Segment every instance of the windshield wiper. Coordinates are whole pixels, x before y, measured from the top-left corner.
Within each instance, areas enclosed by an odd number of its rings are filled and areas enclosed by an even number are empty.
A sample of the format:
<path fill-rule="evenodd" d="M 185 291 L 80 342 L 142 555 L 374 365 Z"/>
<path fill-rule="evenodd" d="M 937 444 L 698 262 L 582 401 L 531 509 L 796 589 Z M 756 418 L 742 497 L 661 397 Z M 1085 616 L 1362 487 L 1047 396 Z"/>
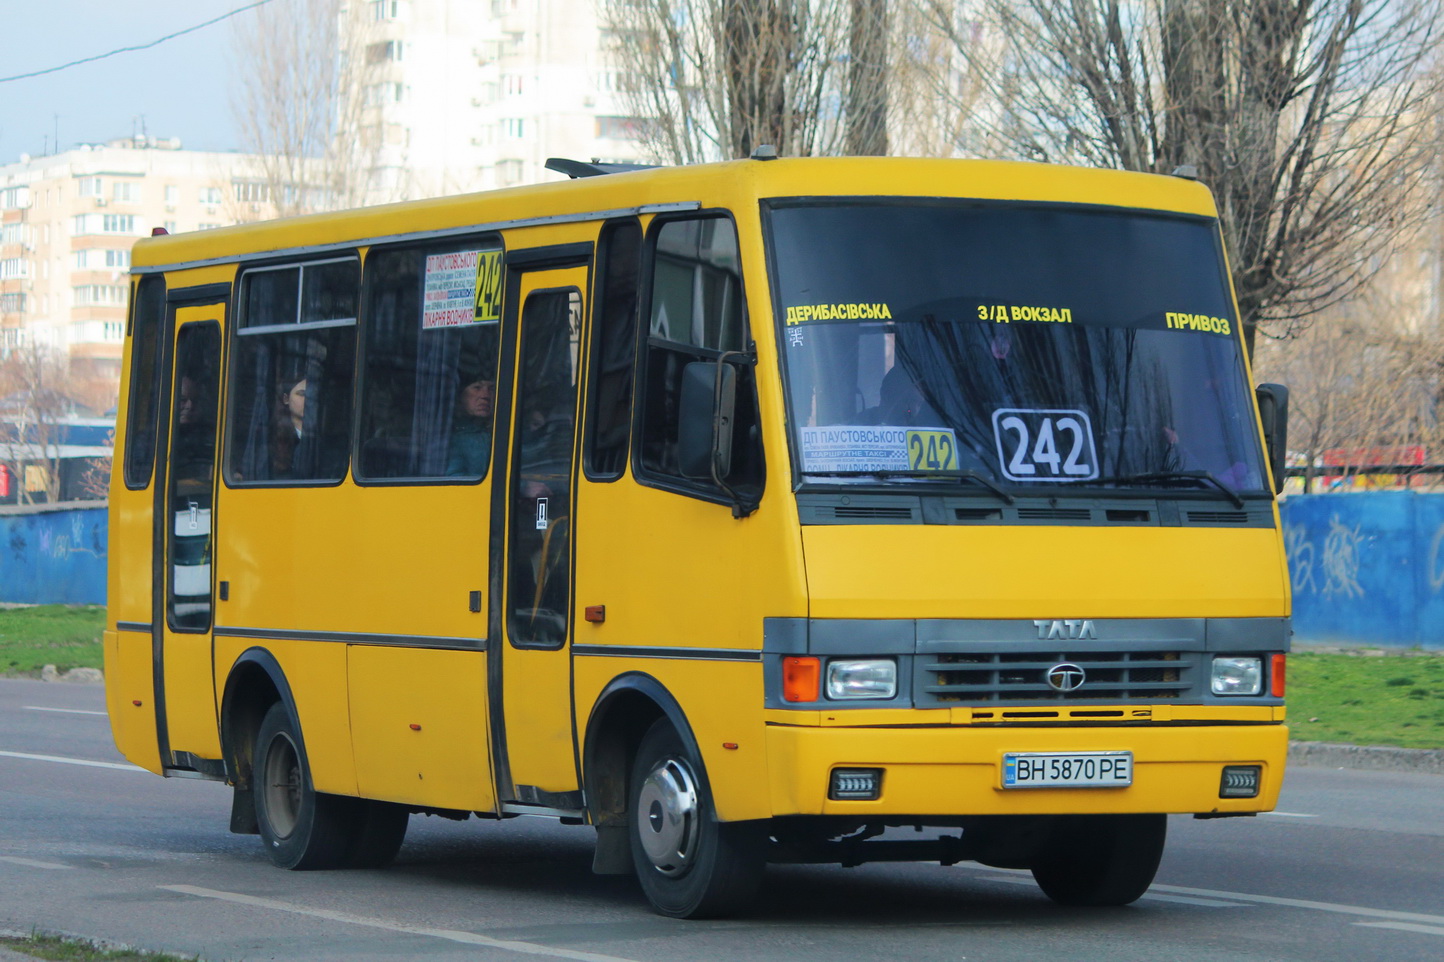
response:
<path fill-rule="evenodd" d="M 910 478 L 960 480 L 971 481 L 985 488 L 1009 506 L 1014 504 L 1016 499 L 987 476 L 975 470 L 945 471 L 921 470 L 900 470 L 803 472 L 806 477 L 869 477 L 884 480 L 895 478 Z"/>
<path fill-rule="evenodd" d="M 1204 486 L 1212 486 L 1222 492 L 1237 509 L 1245 508 L 1245 503 L 1238 493 L 1210 472 L 1202 470 L 1182 470 L 1180 471 L 1166 471 L 1114 476 L 1094 479 L 1069 480 L 1063 483 L 1074 485 L 1139 484 L 1150 482 L 1165 482 L 1192 481 Z"/>

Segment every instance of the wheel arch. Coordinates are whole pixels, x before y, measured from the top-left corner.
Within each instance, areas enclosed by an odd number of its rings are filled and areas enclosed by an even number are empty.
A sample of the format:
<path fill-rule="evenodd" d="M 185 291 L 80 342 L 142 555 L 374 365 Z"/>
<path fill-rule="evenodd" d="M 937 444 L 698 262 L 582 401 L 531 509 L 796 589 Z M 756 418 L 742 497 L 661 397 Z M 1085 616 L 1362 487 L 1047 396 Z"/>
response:
<path fill-rule="evenodd" d="M 271 652 L 263 648 L 253 647 L 242 653 L 233 664 L 227 677 L 221 704 L 220 722 L 223 754 L 230 779 L 239 791 L 250 791 L 255 735 L 267 710 L 278 701 L 285 705 L 293 720 L 299 717 L 289 684 L 279 662 Z"/>
<path fill-rule="evenodd" d="M 618 676 L 605 687 L 593 704 L 586 726 L 583 753 L 583 783 L 591 822 L 600 827 L 617 827 L 626 825 L 627 781 L 636 750 L 647 730 L 659 719 L 666 718 L 695 759 L 703 759 L 696 738 L 679 702 L 661 682 L 645 672 L 633 671 Z M 696 776 L 710 789 L 704 762 Z"/>

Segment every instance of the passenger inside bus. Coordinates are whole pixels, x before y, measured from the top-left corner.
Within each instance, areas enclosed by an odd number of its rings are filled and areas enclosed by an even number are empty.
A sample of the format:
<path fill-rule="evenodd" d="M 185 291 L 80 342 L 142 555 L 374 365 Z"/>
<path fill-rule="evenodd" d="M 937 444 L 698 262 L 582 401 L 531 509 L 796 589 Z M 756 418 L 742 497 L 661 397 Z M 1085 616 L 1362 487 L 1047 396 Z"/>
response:
<path fill-rule="evenodd" d="M 279 385 L 279 406 L 272 433 L 272 478 L 279 479 L 293 477 L 296 451 L 303 436 L 307 382 L 306 378 L 292 376 L 282 379 Z"/>
<path fill-rule="evenodd" d="M 490 457 L 491 441 L 491 426 L 494 404 L 495 384 L 492 380 L 476 379 L 464 385 L 458 395 L 457 406 L 450 433 L 446 474 L 450 476 L 479 476 L 484 474 Z"/>

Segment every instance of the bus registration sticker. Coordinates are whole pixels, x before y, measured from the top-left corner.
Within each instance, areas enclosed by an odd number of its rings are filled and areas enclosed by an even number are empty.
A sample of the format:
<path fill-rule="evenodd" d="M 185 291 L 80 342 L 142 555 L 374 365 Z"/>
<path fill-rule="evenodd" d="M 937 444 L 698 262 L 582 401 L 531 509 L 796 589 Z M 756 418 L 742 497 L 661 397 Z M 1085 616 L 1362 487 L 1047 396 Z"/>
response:
<path fill-rule="evenodd" d="M 1106 788 L 1131 786 L 1133 776 L 1133 760 L 1131 751 L 1108 752 L 1004 753 L 1002 769 L 1002 789 L 1047 788 Z"/>

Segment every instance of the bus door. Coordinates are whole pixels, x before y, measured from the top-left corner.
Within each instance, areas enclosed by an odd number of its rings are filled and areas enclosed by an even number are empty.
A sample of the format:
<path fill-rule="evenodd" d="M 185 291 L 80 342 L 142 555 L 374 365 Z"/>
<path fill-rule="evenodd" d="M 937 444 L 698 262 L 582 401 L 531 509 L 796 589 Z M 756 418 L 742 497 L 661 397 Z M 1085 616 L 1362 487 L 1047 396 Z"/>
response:
<path fill-rule="evenodd" d="M 557 267 L 557 263 L 586 263 L 591 245 L 579 252 L 568 245 L 544 262 L 547 269 L 517 269 L 518 255 L 508 254 L 507 358 L 516 358 L 511 374 L 510 411 L 498 411 L 498 425 L 510 424 L 505 467 L 493 489 L 493 545 L 502 545 L 501 564 L 493 564 L 493 617 L 500 619 L 489 658 L 498 795 L 503 801 L 568 810 L 581 808 L 571 697 L 570 651 L 572 598 L 574 472 L 581 320 L 588 273 L 585 266 Z"/>
<path fill-rule="evenodd" d="M 154 593 L 154 662 L 158 727 L 162 761 L 167 768 L 194 769 L 220 757 L 211 640 L 214 577 L 212 567 L 216 519 L 213 510 L 222 348 L 222 326 L 225 302 L 171 304 L 169 386 L 170 418 L 156 483 Z"/>

